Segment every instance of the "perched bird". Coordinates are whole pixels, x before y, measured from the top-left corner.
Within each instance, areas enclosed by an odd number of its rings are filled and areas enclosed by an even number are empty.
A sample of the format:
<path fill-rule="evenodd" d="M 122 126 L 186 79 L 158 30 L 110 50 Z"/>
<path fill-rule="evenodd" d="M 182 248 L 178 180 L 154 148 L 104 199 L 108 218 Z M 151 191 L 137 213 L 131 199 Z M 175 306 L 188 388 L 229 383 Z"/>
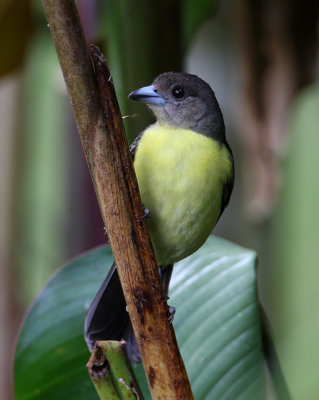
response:
<path fill-rule="evenodd" d="M 141 196 L 144 207 L 151 211 L 147 223 L 157 262 L 160 267 L 163 286 L 167 295 L 173 264 L 195 252 L 206 240 L 229 202 L 233 187 L 234 177 L 234 166 L 232 152 L 226 140 L 223 116 L 213 91 L 208 84 L 194 74 L 168 72 L 158 76 L 151 85 L 136 90 L 129 95 L 130 99 L 146 103 L 155 116 L 156 122 L 145 129 L 135 140 L 130 147 Z M 127 350 L 130 360 L 136 362 L 141 360 L 130 322 L 115 264 L 111 270 L 101 287 L 88 312 L 85 323 L 85 338 L 91 349 L 96 340 L 120 340 L 124 338 L 127 342 Z"/>

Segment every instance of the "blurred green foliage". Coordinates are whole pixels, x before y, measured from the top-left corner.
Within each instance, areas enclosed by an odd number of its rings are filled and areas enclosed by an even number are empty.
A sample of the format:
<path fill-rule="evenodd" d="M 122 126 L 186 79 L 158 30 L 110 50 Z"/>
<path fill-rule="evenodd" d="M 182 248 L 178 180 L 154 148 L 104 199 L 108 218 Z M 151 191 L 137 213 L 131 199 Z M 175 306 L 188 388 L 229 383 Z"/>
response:
<path fill-rule="evenodd" d="M 22 93 L 21 97 L 17 145 L 16 176 L 17 183 L 15 196 L 14 231 L 14 239 L 17 244 L 13 252 L 14 261 L 19 268 L 18 275 L 21 299 L 30 299 L 35 296 L 49 275 L 53 272 L 63 255 L 65 238 L 63 232 L 67 215 L 66 204 L 66 169 L 67 165 L 66 136 L 66 98 L 62 75 L 60 71 L 56 54 L 51 41 L 49 30 L 44 26 L 34 37 L 30 44 L 23 75 Z"/>
<path fill-rule="evenodd" d="M 319 145 L 319 87 L 317 83 L 302 92 L 296 99 L 292 109 L 289 127 L 289 151 L 284 167 L 284 184 L 276 215 L 273 222 L 273 238 L 272 243 L 274 267 L 273 272 L 274 298 L 270 299 L 276 320 L 276 324 L 278 331 L 278 344 L 283 356 L 283 366 L 296 399 L 314 400 L 318 398 L 319 389 L 318 384 L 318 371 L 319 349 L 318 341 L 319 333 L 318 305 L 319 301 L 319 292 L 318 288 L 319 276 L 319 161 L 318 153 Z"/>

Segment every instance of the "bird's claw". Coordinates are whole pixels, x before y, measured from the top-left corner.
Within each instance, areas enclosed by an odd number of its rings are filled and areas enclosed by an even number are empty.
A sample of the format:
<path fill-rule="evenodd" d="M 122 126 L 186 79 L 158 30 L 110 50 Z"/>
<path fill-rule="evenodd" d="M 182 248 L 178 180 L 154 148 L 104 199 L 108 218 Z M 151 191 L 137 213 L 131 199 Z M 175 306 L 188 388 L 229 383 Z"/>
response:
<path fill-rule="evenodd" d="M 172 323 L 174 319 L 175 311 L 176 313 L 176 308 L 171 306 L 167 306 L 169 307 L 169 311 L 170 315 L 168 319 L 170 323 Z"/>
<path fill-rule="evenodd" d="M 146 208 L 144 209 L 144 213 L 142 217 L 144 219 L 149 219 L 150 217 L 150 209 Z"/>

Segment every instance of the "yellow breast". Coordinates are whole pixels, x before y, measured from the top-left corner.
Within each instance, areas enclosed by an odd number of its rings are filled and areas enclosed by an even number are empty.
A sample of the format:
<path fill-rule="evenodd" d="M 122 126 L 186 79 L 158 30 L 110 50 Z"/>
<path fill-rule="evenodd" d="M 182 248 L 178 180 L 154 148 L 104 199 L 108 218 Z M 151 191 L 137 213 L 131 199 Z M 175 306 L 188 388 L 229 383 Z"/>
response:
<path fill-rule="evenodd" d="M 134 165 L 144 206 L 150 209 L 150 217 L 148 221 L 148 226 L 156 256 L 159 265 L 168 265 L 188 256 L 198 249 L 205 241 L 215 225 L 220 213 L 223 187 L 232 170 L 231 162 L 226 147 L 214 140 L 190 130 L 180 129 L 154 124 L 145 131 L 135 155 Z"/>

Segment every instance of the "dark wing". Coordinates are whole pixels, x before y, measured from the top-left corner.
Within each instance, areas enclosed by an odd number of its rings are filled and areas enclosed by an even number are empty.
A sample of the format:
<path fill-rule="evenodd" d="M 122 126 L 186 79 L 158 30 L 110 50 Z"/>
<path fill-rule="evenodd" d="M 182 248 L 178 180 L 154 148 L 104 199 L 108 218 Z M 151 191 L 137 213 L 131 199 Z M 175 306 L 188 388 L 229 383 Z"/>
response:
<path fill-rule="evenodd" d="M 140 141 L 144 133 L 144 131 L 142 131 L 135 139 L 132 143 L 129 148 L 132 158 L 133 162 L 134 161 L 135 155 Z"/>
<path fill-rule="evenodd" d="M 123 338 L 126 342 L 126 347 L 128 356 L 131 362 L 137 363 L 141 361 L 141 358 L 137 343 L 126 307 L 126 304 L 115 263 L 114 263 L 111 269 L 94 299 L 86 315 L 84 327 L 84 337 L 91 352 L 97 340 L 114 340 L 119 341 Z M 170 265 L 165 268 L 160 268 L 161 279 L 165 294 L 168 295 L 168 289 L 173 267 L 173 265 Z"/>
<path fill-rule="evenodd" d="M 114 340 L 119 341 L 123 339 L 127 342 L 126 347 L 128 356 L 131 361 L 136 363 L 141 361 L 141 358 L 138 347 L 128 313 L 126 309 L 126 303 L 115 264 L 115 262 L 99 290 L 92 303 L 85 318 L 84 331 L 84 336 L 90 350 L 92 351 L 97 340 Z"/>
<path fill-rule="evenodd" d="M 96 340 L 120 340 L 124 337 L 124 333 L 128 324 L 130 322 L 122 289 L 116 267 L 114 263 L 93 301 L 89 309 L 85 319 L 84 335 L 89 348 L 92 350 Z"/>
<path fill-rule="evenodd" d="M 222 196 L 222 200 L 220 216 L 221 216 L 224 210 L 227 206 L 229 202 L 232 191 L 233 190 L 235 173 L 234 168 L 234 161 L 232 151 L 227 141 L 225 141 L 225 145 L 229 153 L 229 157 L 231 161 L 232 167 L 232 173 L 226 182 L 223 191 Z"/>

